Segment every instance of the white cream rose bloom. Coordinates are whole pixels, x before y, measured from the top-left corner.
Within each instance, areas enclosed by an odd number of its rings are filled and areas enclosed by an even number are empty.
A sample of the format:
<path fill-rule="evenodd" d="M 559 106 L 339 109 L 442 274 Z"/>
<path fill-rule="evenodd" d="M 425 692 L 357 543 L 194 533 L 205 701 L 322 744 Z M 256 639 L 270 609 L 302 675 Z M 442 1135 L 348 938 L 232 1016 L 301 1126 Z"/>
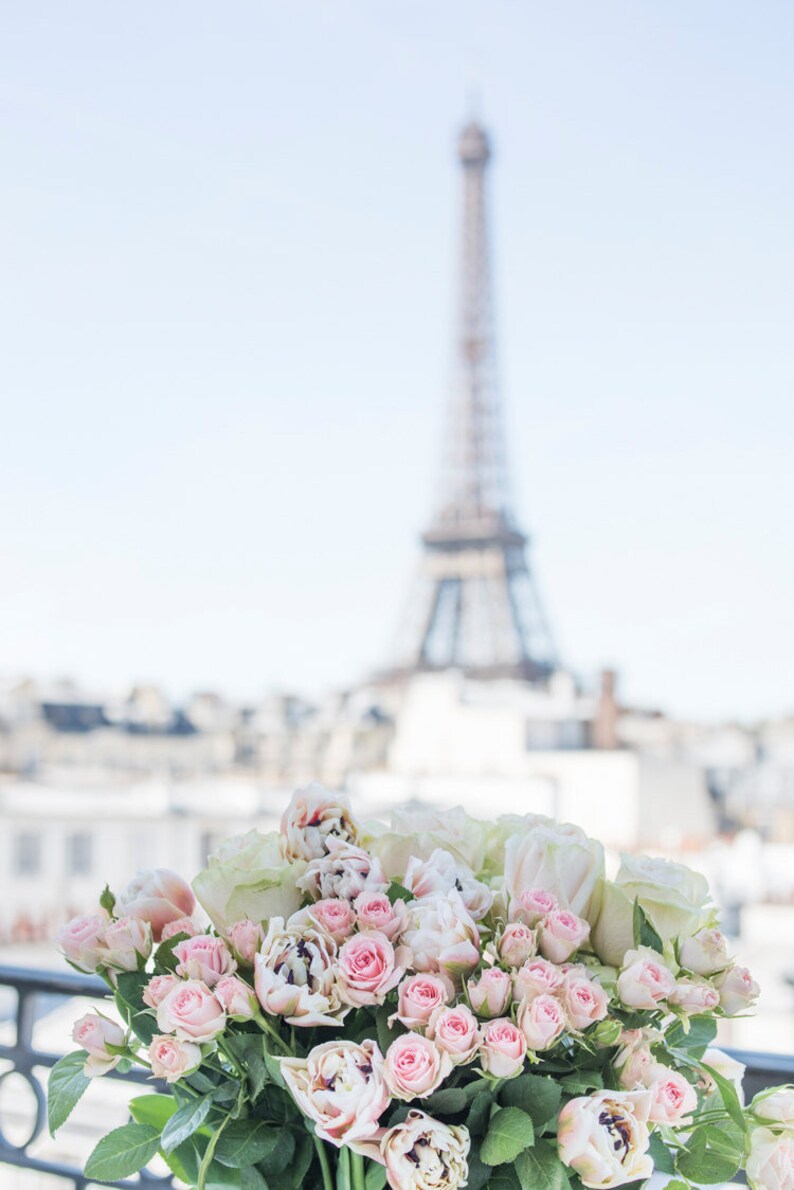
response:
<path fill-rule="evenodd" d="M 790 1128 L 794 1130 L 794 1085 L 784 1085 L 766 1089 L 752 1099 L 751 1110 L 757 1118 Z"/>
<path fill-rule="evenodd" d="M 602 845 L 589 837 L 578 827 L 569 824 L 533 825 L 525 833 L 512 835 L 506 842 L 504 861 L 504 883 L 507 905 L 511 904 L 524 890 L 541 889 L 556 896 L 559 906 L 589 920 L 594 920 L 598 908 L 604 876 L 604 854 Z"/>
<path fill-rule="evenodd" d="M 394 810 L 389 828 L 385 830 L 372 829 L 372 834 L 366 844 L 371 854 L 379 858 L 388 877 L 402 880 L 410 859 L 427 860 L 438 847 L 450 852 L 457 861 L 463 864 L 475 874 L 479 874 L 484 865 L 487 824 L 472 818 L 459 806 L 446 811 Z"/>
<path fill-rule="evenodd" d="M 559 1114 L 558 1149 L 561 1161 L 578 1174 L 584 1185 L 595 1190 L 605 1190 L 648 1177 L 653 1173 L 653 1162 L 648 1152 L 650 1137 L 647 1123 L 651 1105 L 650 1091 L 644 1090 L 628 1092 L 606 1091 L 570 1100 Z"/>
<path fill-rule="evenodd" d="M 380 1150 L 385 1164 L 389 1186 L 394 1190 L 455 1190 L 466 1185 L 468 1177 L 467 1158 L 470 1146 L 469 1132 L 464 1126 L 449 1126 L 417 1110 L 410 1110 L 404 1122 L 389 1128 L 381 1141 Z"/>
<path fill-rule="evenodd" d="M 750 1151 L 746 1165 L 747 1178 L 752 1190 L 790 1190 L 794 1185 L 794 1136 L 791 1132 L 777 1133 L 765 1128 L 757 1128 L 751 1132 Z"/>
<path fill-rule="evenodd" d="M 286 859 L 284 838 L 277 832 L 262 833 L 254 829 L 245 834 L 226 839 L 209 859 L 208 866 L 194 879 L 193 888 L 199 901 L 220 933 L 226 934 L 233 924 L 245 918 L 258 924 L 275 916 L 287 919 L 300 907 L 303 898 L 296 881 L 304 874 L 306 864 L 302 861 L 290 862 Z"/>

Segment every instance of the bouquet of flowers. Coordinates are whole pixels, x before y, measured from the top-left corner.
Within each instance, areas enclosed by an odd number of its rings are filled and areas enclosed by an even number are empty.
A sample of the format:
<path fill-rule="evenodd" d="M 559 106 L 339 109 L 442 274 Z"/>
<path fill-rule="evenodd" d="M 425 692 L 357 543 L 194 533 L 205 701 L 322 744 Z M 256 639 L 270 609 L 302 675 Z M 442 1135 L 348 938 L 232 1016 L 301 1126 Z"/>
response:
<path fill-rule="evenodd" d="M 532 815 L 479 823 L 462 812 L 397 814 L 390 828 L 358 825 L 345 798 L 315 785 L 295 794 L 276 833 L 251 832 L 224 842 L 191 886 L 167 869 L 143 873 L 115 897 L 106 887 L 95 914 L 71 920 L 57 935 L 70 965 L 106 980 L 119 1020 L 93 1011 L 76 1022 L 72 1036 L 80 1048 L 53 1067 L 49 1088 L 50 1128 L 62 1125 L 91 1079 L 140 1065 L 149 1070 L 156 1089 L 130 1100 L 131 1122 L 101 1138 L 85 1166 L 89 1182 L 117 1181 L 144 1167 L 159 1153 L 180 1181 L 199 1190 L 267 1190 L 268 1186 L 331 1190 L 481 1190 L 601 1190 L 646 1180 L 655 1170 L 674 1177 L 673 1188 L 728 1181 L 745 1165 L 752 1186 L 772 1190 L 794 1188 L 794 1087 L 767 1092 L 743 1107 L 740 1065 L 711 1047 L 719 1018 L 745 1012 L 759 992 L 749 972 L 730 958 L 703 878 L 678 863 L 625 856 L 615 881 L 605 880 L 603 848 L 577 828 Z"/>

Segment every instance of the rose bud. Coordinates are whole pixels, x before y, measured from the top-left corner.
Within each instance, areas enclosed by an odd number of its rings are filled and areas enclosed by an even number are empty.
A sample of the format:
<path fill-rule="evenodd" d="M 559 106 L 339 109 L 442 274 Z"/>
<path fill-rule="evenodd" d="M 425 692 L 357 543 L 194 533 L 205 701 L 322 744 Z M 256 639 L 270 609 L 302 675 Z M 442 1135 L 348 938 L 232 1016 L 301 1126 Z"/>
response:
<path fill-rule="evenodd" d="M 480 1057 L 482 1069 L 497 1078 L 510 1079 L 521 1072 L 527 1050 L 526 1038 L 519 1028 L 505 1017 L 488 1022 L 482 1027 Z"/>
<path fill-rule="evenodd" d="M 794 1183 L 794 1135 L 786 1132 L 779 1134 L 765 1128 L 754 1128 L 750 1135 L 750 1151 L 746 1166 L 747 1179 L 753 1190 L 789 1190 Z"/>
<path fill-rule="evenodd" d="M 73 1027 L 72 1038 L 88 1055 L 83 1067 L 83 1073 L 89 1078 L 101 1076 L 115 1068 L 121 1059 L 121 1055 L 112 1053 L 108 1049 L 108 1044 L 118 1048 L 125 1044 L 125 1032 L 119 1025 L 95 1012 L 89 1012 L 78 1020 Z"/>
<path fill-rule="evenodd" d="M 356 1146 L 373 1139 L 377 1146 L 378 1121 L 390 1102 L 389 1093 L 383 1077 L 384 1060 L 375 1042 L 367 1039 L 360 1044 L 347 1040 L 335 1040 L 314 1047 L 306 1058 L 285 1058 L 280 1061 L 280 1069 L 290 1093 L 303 1114 L 315 1123 L 315 1135 L 339 1147 L 346 1144 L 355 1150 Z"/>
<path fill-rule="evenodd" d="M 180 934 L 184 934 L 191 938 L 200 932 L 198 927 L 191 917 L 182 917 L 169 922 L 164 926 L 161 932 L 161 941 L 166 941 Z"/>
<path fill-rule="evenodd" d="M 178 962 L 176 973 L 184 978 L 203 981 L 208 987 L 212 987 L 224 976 L 232 974 L 236 969 L 237 965 L 224 941 L 211 935 L 203 934 L 185 939 L 175 945 L 173 952 Z"/>
<path fill-rule="evenodd" d="M 535 955 L 537 951 L 537 932 L 520 922 L 515 922 L 507 925 L 500 939 L 498 949 L 500 958 L 508 967 L 519 968 L 526 961 Z"/>
<path fill-rule="evenodd" d="M 510 975 L 498 968 L 490 968 L 483 971 L 477 981 L 469 980 L 467 985 L 468 997 L 472 1008 L 479 1016 L 487 1018 L 497 1017 L 503 1014 L 511 999 L 512 991 L 512 981 Z"/>
<path fill-rule="evenodd" d="M 200 1046 L 191 1042 L 181 1041 L 174 1037 L 163 1035 L 155 1035 L 152 1039 L 148 1051 L 153 1077 L 163 1079 L 170 1084 L 197 1069 L 201 1062 L 202 1056 Z"/>
<path fill-rule="evenodd" d="M 532 999 L 539 995 L 552 994 L 560 988 L 566 975 L 561 968 L 539 957 L 527 961 L 513 977 L 513 1001 L 520 1002 L 525 999 Z"/>
<path fill-rule="evenodd" d="M 533 1051 L 543 1051 L 552 1047 L 562 1034 L 566 1025 L 565 1013 L 559 1002 L 553 996 L 541 995 L 532 1000 L 522 1002 L 518 1012 L 517 1022 L 527 1042 L 528 1048 Z"/>
<path fill-rule="evenodd" d="M 265 938 L 264 930 L 260 924 L 247 919 L 243 919 L 234 923 L 229 930 L 229 940 L 234 951 L 240 961 L 248 966 L 253 966 L 255 956 L 258 952 Z"/>
<path fill-rule="evenodd" d="M 577 1030 L 583 1030 L 604 1019 L 608 1013 L 609 998 L 603 987 L 594 980 L 576 975 L 572 976 L 566 975 L 559 996 L 570 1026 Z"/>
<path fill-rule="evenodd" d="M 417 1110 L 411 1110 L 404 1121 L 388 1129 L 380 1142 L 380 1150 L 385 1162 L 388 1183 L 392 1190 L 457 1190 L 467 1184 L 468 1174 L 467 1156 L 470 1148 L 469 1132 L 465 1127 L 444 1124 Z"/>
<path fill-rule="evenodd" d="M 676 980 L 675 987 L 668 997 L 668 1003 L 677 1007 L 687 1014 L 698 1014 L 710 1011 L 717 1007 L 720 1001 L 719 993 L 713 985 L 703 980 L 695 980 L 687 978 Z"/>
<path fill-rule="evenodd" d="M 137 971 L 152 952 L 152 939 L 151 928 L 148 923 L 133 917 L 127 916 L 108 923 L 104 931 L 99 956 L 99 965 L 115 971 Z"/>
<path fill-rule="evenodd" d="M 160 941 L 163 929 L 169 922 L 190 916 L 195 908 L 195 897 L 189 885 L 177 874 L 167 869 L 157 869 L 137 874 L 116 900 L 116 910 L 122 915 L 138 918 L 151 924 L 154 941 Z"/>
<path fill-rule="evenodd" d="M 657 1063 L 654 1080 L 649 1085 L 651 1096 L 651 1105 L 648 1120 L 661 1125 L 681 1125 L 689 1122 L 688 1118 L 697 1107 L 697 1094 L 694 1087 L 679 1073 Z"/>
<path fill-rule="evenodd" d="M 55 944 L 71 964 L 83 971 L 93 973 L 97 970 L 99 953 L 104 932 L 109 923 L 108 918 L 97 915 L 75 917 L 60 927 L 55 937 Z"/>
<path fill-rule="evenodd" d="M 388 1048 L 384 1061 L 384 1078 L 392 1095 L 407 1102 L 415 1098 L 425 1098 L 434 1092 L 452 1069 L 452 1063 L 448 1054 L 442 1053 L 432 1041 L 422 1035 L 412 1032 L 398 1037 Z"/>
<path fill-rule="evenodd" d="M 410 952 L 402 946 L 396 951 L 387 937 L 375 931 L 366 931 L 351 938 L 342 945 L 337 958 L 337 975 L 340 997 L 347 1004 L 358 1007 L 382 1004 L 388 992 L 398 984 L 404 973 L 405 965 L 410 959 Z"/>
<path fill-rule="evenodd" d="M 479 1043 L 479 1030 L 477 1020 L 465 1005 L 459 1005 L 455 1007 L 442 1007 L 435 1012 L 430 1019 L 426 1036 L 435 1042 L 437 1048 L 448 1055 L 455 1066 L 471 1062 L 476 1055 Z"/>
<path fill-rule="evenodd" d="M 567 910 L 558 909 L 550 911 L 539 925 L 540 938 L 539 947 L 542 956 L 555 963 L 563 963 L 568 959 L 587 941 L 590 931 L 590 926 L 584 919 Z"/>
<path fill-rule="evenodd" d="M 727 940 L 719 930 L 704 928 L 682 942 L 680 948 L 680 962 L 681 966 L 697 975 L 704 976 L 712 975 L 728 966 Z"/>
<path fill-rule="evenodd" d="M 650 1046 L 650 1038 L 646 1034 L 650 1031 L 637 1029 L 624 1031 L 622 1039 L 624 1043 L 614 1061 L 614 1067 L 618 1075 L 620 1086 L 626 1090 L 633 1090 L 639 1087 L 648 1087 L 653 1080 L 658 1063 L 653 1056 Z"/>
<path fill-rule="evenodd" d="M 649 948 L 641 947 L 626 952 L 623 969 L 617 979 L 617 992 L 622 1003 L 628 1007 L 638 1009 L 655 1009 L 670 995 L 675 986 L 675 980 L 673 975 L 660 959 L 656 952 Z"/>
<path fill-rule="evenodd" d="M 751 1111 L 756 1118 L 789 1128 L 794 1128 L 794 1086 L 784 1085 L 766 1089 L 755 1096 L 751 1104 Z M 715 1064 L 706 1062 L 710 1065 Z"/>
<path fill-rule="evenodd" d="M 717 976 L 714 982 L 719 990 L 720 1004 L 726 1015 L 731 1016 L 738 1014 L 750 1007 L 755 1001 L 760 993 L 760 988 L 747 968 L 739 966 L 733 966 L 723 973 Z"/>
<path fill-rule="evenodd" d="M 363 891 L 356 899 L 354 905 L 357 924 L 360 930 L 375 930 L 383 934 L 392 942 L 400 934 L 407 924 L 408 915 L 405 901 L 397 899 L 393 905 L 385 893 Z"/>
<path fill-rule="evenodd" d="M 202 1044 L 212 1041 L 225 1027 L 226 1017 L 221 1006 L 205 983 L 194 980 L 178 983 L 159 1004 L 156 1011 L 158 1028 L 164 1033 L 176 1033 L 177 1039 Z"/>
<path fill-rule="evenodd" d="M 308 918 L 308 924 L 325 931 L 339 945 L 353 933 L 356 922 L 355 912 L 348 901 L 334 898 L 328 898 L 316 902 L 288 919 L 291 927 Z"/>
<path fill-rule="evenodd" d="M 142 992 L 142 999 L 149 1008 L 156 1009 L 165 997 L 177 986 L 181 986 L 181 981 L 175 974 L 153 976 Z"/>
<path fill-rule="evenodd" d="M 522 891 L 510 904 L 510 921 L 520 921 L 531 928 L 536 926 L 545 916 L 558 908 L 558 902 L 556 897 L 542 889 L 536 888 Z"/>
<path fill-rule="evenodd" d="M 608 1090 L 569 1101 L 560 1112 L 557 1141 L 560 1160 L 578 1174 L 584 1185 L 595 1190 L 608 1190 L 630 1182 L 644 1180 L 653 1174 L 653 1162 L 647 1151 L 651 1140 L 647 1124 L 650 1107 L 649 1091 L 621 1092 Z"/>
<path fill-rule="evenodd" d="M 220 979 L 215 985 L 213 989 L 216 998 L 230 1019 L 240 1021 L 252 1019 L 259 1007 L 255 994 L 251 988 L 241 979 L 233 975 L 228 975 Z"/>
<path fill-rule="evenodd" d="M 402 981 L 398 989 L 398 1012 L 389 1018 L 389 1025 L 395 1018 L 409 1029 L 423 1029 L 434 1012 L 448 1003 L 450 990 L 445 982 L 441 977 L 428 974 L 416 974 Z"/>

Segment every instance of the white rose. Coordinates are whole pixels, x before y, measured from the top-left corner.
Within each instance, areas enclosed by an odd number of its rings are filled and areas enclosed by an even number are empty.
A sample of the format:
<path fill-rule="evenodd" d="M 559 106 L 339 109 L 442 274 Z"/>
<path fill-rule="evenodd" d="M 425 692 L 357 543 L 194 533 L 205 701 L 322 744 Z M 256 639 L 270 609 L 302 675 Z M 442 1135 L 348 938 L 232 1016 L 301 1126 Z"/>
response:
<path fill-rule="evenodd" d="M 487 825 L 472 818 L 459 806 L 443 812 L 407 810 L 398 810 L 393 813 L 390 829 L 374 831 L 368 843 L 369 851 L 379 858 L 388 877 L 402 880 L 411 856 L 421 860 L 428 859 L 436 848 L 443 848 L 475 874 L 480 873 L 484 863 Z"/>
<path fill-rule="evenodd" d="M 604 852 L 600 843 L 587 837 L 580 828 L 566 824 L 532 826 L 524 835 L 516 834 L 508 840 L 505 847 L 504 885 L 508 905 L 519 898 L 522 891 L 541 888 L 556 897 L 561 907 L 588 919 L 594 920 L 599 902 L 604 875 Z"/>
<path fill-rule="evenodd" d="M 316 1135 L 338 1147 L 344 1144 L 357 1151 L 357 1145 L 373 1137 L 377 1131 L 379 1118 L 388 1106 L 390 1098 L 383 1076 L 383 1058 L 375 1041 L 366 1040 L 359 1044 L 349 1040 L 335 1040 L 320 1045 L 311 1050 L 307 1058 L 286 1058 L 280 1060 L 280 1068 L 288 1089 L 301 1111 L 314 1122 Z"/>
<path fill-rule="evenodd" d="M 467 1156 L 470 1148 L 470 1140 L 467 1128 L 446 1125 L 417 1110 L 411 1110 L 404 1121 L 389 1129 L 381 1140 L 381 1153 L 385 1163 L 389 1185 L 394 1190 L 455 1190 L 466 1185 L 468 1174 Z"/>
<path fill-rule="evenodd" d="M 710 976 L 727 967 L 729 962 L 726 937 L 717 929 L 704 928 L 683 941 L 680 948 L 680 965 L 698 976 Z"/>
<path fill-rule="evenodd" d="M 447 850 L 437 847 L 426 861 L 413 857 L 408 862 L 402 884 L 418 900 L 435 893 L 445 894 L 454 889 L 458 891 L 467 909 L 476 920 L 481 920 L 489 911 L 493 902 L 493 895 L 488 886 L 476 879 L 470 868 L 459 861 Z"/>
<path fill-rule="evenodd" d="M 702 1060 L 704 1066 L 711 1068 L 728 1080 L 733 1083 L 740 1101 L 743 1105 L 744 1101 L 743 1081 L 746 1068 L 744 1064 L 736 1060 L 720 1049 L 715 1047 L 706 1050 Z M 702 1080 L 708 1090 L 713 1091 L 717 1089 L 714 1080 L 710 1078 L 708 1071 L 704 1071 Z"/>
<path fill-rule="evenodd" d="M 258 1000 L 267 1013 L 284 1016 L 288 1024 L 305 1027 L 324 1025 L 337 1027 L 350 1009 L 341 1002 L 336 976 L 337 947 L 329 935 L 314 929 L 285 927 L 282 918 L 272 918 L 259 955 L 254 958 L 254 984 Z"/>
<path fill-rule="evenodd" d="M 257 924 L 276 916 L 286 918 L 299 909 L 303 898 L 296 882 L 306 869 L 304 861 L 287 862 L 284 852 L 284 839 L 276 832 L 263 833 L 252 829 L 245 834 L 225 840 L 210 858 L 208 867 L 197 876 L 193 883 L 196 896 L 221 934 L 227 935 L 232 925 L 244 919 Z"/>
<path fill-rule="evenodd" d="M 653 1162 L 648 1152 L 650 1138 L 647 1122 L 651 1105 L 651 1097 L 648 1091 L 621 1092 L 603 1091 L 590 1096 L 573 1099 L 565 1105 L 559 1116 L 558 1147 L 560 1160 L 578 1174 L 584 1185 L 595 1190 L 605 1190 L 648 1177 L 653 1173 Z"/>
<path fill-rule="evenodd" d="M 617 979 L 617 994 L 624 1005 L 635 1009 L 655 1009 L 666 1000 L 675 989 L 675 978 L 655 950 L 645 947 L 641 947 L 627 952 L 624 958 L 624 966 Z"/>
<path fill-rule="evenodd" d="M 767 1128 L 757 1128 L 751 1132 L 750 1143 L 750 1152 L 746 1165 L 747 1178 L 752 1190 L 790 1190 L 794 1184 L 794 1136 L 790 1133 L 777 1134 Z"/>
<path fill-rule="evenodd" d="M 444 895 L 436 894 L 418 902 L 412 902 L 408 907 L 408 922 L 401 941 L 410 948 L 413 954 L 412 966 L 416 971 L 446 974 L 454 980 L 474 969 L 479 961 L 479 930 L 456 891 Z"/>
<path fill-rule="evenodd" d="M 746 967 L 734 966 L 716 977 L 714 982 L 719 991 L 720 1003 L 726 1015 L 731 1016 L 736 1015 L 744 1011 L 753 1004 L 760 994 L 760 987 Z"/>
<path fill-rule="evenodd" d="M 751 1104 L 751 1110 L 757 1118 L 794 1128 L 794 1086 L 784 1085 L 766 1089 L 756 1095 Z"/>

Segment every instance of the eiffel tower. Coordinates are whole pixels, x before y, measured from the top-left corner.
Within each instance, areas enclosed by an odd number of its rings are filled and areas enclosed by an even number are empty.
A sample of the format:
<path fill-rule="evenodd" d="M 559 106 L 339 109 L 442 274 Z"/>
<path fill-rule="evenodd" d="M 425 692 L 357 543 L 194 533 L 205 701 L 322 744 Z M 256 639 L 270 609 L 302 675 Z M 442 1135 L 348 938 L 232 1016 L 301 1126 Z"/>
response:
<path fill-rule="evenodd" d="M 486 173 L 491 154 L 489 138 L 479 123 L 470 122 L 463 128 L 457 144 L 463 179 L 462 266 L 455 378 L 445 437 L 441 497 L 432 521 L 424 533 L 418 588 L 411 603 L 409 621 L 404 627 L 399 674 L 454 669 L 478 679 L 510 678 L 541 684 L 557 666 L 554 646 L 528 560 L 528 539 L 516 523 L 509 503 L 504 432 L 496 377 L 486 201 Z"/>

